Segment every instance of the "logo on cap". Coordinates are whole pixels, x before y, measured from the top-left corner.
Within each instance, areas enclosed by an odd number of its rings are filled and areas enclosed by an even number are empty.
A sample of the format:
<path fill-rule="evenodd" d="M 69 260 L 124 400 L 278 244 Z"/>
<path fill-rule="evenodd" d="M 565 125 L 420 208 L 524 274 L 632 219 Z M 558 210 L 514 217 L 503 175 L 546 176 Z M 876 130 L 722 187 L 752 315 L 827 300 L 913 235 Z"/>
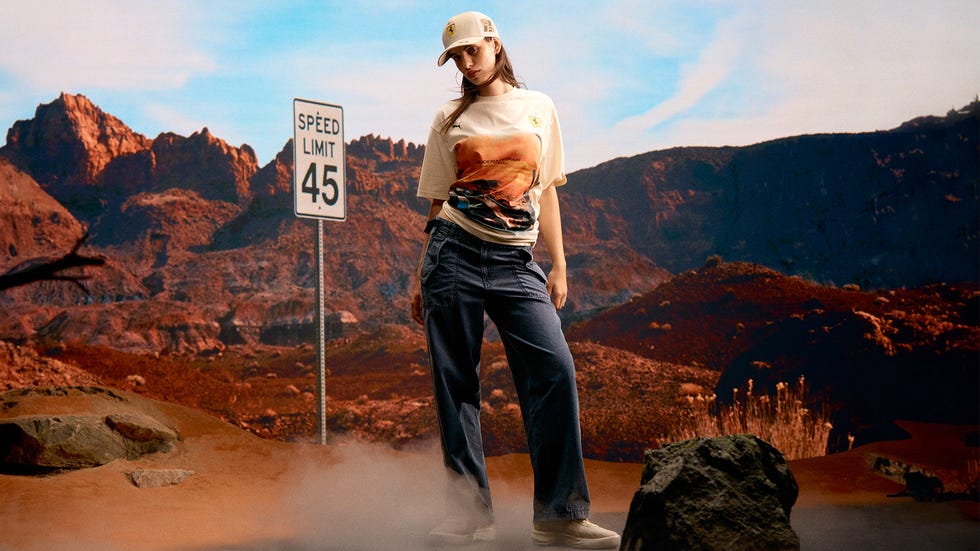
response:
<path fill-rule="evenodd" d="M 491 20 L 489 19 L 482 19 L 483 26 L 484 28 L 484 32 L 488 33 L 492 33 L 495 32 L 493 24 Z"/>
<path fill-rule="evenodd" d="M 445 32 L 450 36 L 451 36 L 455 33 L 456 27 L 456 26 L 455 22 L 449 22 L 446 27 Z"/>

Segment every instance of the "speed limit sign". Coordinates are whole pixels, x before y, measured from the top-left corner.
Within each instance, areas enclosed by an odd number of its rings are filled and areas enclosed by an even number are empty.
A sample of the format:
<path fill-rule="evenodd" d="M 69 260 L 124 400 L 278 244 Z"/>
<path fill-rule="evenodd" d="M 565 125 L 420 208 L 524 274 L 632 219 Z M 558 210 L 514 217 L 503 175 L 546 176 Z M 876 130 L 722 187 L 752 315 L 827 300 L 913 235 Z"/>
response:
<path fill-rule="evenodd" d="M 345 163 L 345 148 L 343 130 L 343 109 L 339 106 L 297 98 L 293 100 L 294 123 L 294 210 L 296 215 L 302 217 L 337 220 L 346 220 Z"/>

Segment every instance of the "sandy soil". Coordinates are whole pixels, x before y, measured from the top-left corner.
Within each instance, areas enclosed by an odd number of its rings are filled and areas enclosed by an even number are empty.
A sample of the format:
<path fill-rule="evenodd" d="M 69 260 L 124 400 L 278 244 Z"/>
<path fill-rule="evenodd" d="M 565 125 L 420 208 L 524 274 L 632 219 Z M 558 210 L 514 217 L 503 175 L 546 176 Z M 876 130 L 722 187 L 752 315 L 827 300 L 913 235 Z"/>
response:
<path fill-rule="evenodd" d="M 193 409 L 126 394 L 135 404 L 176 427 L 183 439 L 175 451 L 130 461 L 118 461 L 96 468 L 43 477 L 0 475 L 1 550 L 372 550 L 429 548 L 426 532 L 444 514 L 441 463 L 434 444 L 401 451 L 378 445 L 334 440 L 323 446 L 267 441 Z M 922 503 L 907 497 L 887 497 L 903 491 L 902 485 L 867 471 L 867 453 L 887 453 L 910 461 L 928 459 L 935 466 L 959 464 L 977 451 L 956 445 L 967 428 L 905 424 L 913 439 L 897 442 L 884 442 L 828 457 L 791 462 L 801 493 L 791 518 L 804 550 L 901 549 L 971 550 L 980 548 L 980 526 L 977 503 L 965 501 Z M 496 543 L 475 548 L 501 550 L 530 549 L 531 475 L 527 456 L 511 455 L 488 460 L 500 535 Z M 587 462 L 595 521 L 621 531 L 640 477 L 641 465 Z M 196 474 L 177 486 L 137 489 L 127 475 L 136 469 L 192 469 Z M 65 411 L 77 411 L 83 404 L 61 404 Z"/>

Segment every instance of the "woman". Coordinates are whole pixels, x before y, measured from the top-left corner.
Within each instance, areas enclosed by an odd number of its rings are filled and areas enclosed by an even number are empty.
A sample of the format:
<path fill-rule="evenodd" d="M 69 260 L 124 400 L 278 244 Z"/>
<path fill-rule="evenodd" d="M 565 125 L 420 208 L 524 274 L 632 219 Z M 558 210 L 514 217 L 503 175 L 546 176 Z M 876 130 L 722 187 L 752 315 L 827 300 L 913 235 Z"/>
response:
<path fill-rule="evenodd" d="M 492 506 L 481 439 L 479 364 L 485 313 L 495 323 L 506 352 L 519 397 L 535 480 L 533 540 L 539 544 L 594 548 L 619 547 L 620 535 L 589 522 L 589 495 L 583 465 L 574 365 L 556 311 L 564 305 L 567 293 L 566 268 L 556 187 L 565 183 L 563 151 L 559 124 L 552 101 L 544 94 L 521 89 L 492 20 L 479 12 L 465 12 L 450 19 L 441 35 L 445 49 L 438 59 L 439 67 L 451 59 L 463 76 L 461 98 L 447 103 L 437 113 L 431 128 L 421 172 L 418 195 L 432 200 L 423 251 L 419 266 L 420 292 L 412 297 L 413 318 L 425 326 L 434 381 L 434 391 L 445 463 L 451 475 L 449 517 L 430 533 L 434 539 L 455 544 L 494 539 Z M 547 277 L 532 259 L 531 249 L 540 234 L 548 249 L 552 267 Z"/>

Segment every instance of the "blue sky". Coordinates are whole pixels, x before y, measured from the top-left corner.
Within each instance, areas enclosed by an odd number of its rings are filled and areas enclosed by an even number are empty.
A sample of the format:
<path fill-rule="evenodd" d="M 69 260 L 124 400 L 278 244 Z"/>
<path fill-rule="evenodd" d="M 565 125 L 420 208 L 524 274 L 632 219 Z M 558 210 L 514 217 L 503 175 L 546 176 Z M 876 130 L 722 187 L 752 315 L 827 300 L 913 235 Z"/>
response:
<path fill-rule="evenodd" d="M 469 3 L 402 0 L 292 2 L 248 0 L 222 1 L 64 0 L 5 1 L 0 26 L 0 128 L 7 129 L 17 120 L 31 118 L 38 104 L 53 101 L 61 92 L 80 93 L 150 139 L 164 131 L 188 135 L 204 127 L 233 145 L 250 144 L 264 166 L 292 136 L 292 99 L 297 97 L 343 105 L 347 141 L 369 133 L 423 144 L 434 112 L 441 103 L 458 95 L 457 73 L 451 65 L 436 67 L 442 27 L 451 15 L 471 8 L 494 18 L 519 76 L 529 88 L 547 92 L 556 102 L 562 124 L 569 172 L 611 159 L 674 146 L 703 145 L 744 145 L 797 134 L 888 129 L 918 115 L 940 115 L 971 102 L 980 91 L 980 6 L 975 0 L 879 1 L 710 0 L 702 1 L 510 1 Z"/>

